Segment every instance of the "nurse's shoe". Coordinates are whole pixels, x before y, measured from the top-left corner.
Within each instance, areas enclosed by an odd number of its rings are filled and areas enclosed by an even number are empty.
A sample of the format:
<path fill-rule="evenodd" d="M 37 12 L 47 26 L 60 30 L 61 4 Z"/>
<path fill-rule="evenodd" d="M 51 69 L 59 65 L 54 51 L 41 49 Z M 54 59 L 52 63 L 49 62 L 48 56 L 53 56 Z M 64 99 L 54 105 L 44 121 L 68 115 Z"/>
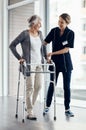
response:
<path fill-rule="evenodd" d="M 45 107 L 43 113 L 43 115 L 47 114 L 49 111 L 49 107 Z"/>
<path fill-rule="evenodd" d="M 65 111 L 65 115 L 68 117 L 74 117 L 74 114 L 69 110 L 67 111 Z"/>

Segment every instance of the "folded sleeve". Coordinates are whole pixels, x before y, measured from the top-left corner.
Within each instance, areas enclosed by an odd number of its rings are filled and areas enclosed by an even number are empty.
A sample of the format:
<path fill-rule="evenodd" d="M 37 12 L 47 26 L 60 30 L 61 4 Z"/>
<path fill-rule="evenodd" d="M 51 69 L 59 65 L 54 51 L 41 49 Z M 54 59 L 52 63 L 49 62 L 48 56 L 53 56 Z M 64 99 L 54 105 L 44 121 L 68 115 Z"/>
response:
<path fill-rule="evenodd" d="M 73 31 L 69 31 L 67 35 L 67 41 L 66 42 L 68 43 L 64 45 L 65 47 L 74 48 L 74 41 L 75 35 Z"/>
<path fill-rule="evenodd" d="M 45 42 L 49 43 L 53 40 L 54 36 L 54 30 L 52 29 L 48 34 L 44 40 Z"/>

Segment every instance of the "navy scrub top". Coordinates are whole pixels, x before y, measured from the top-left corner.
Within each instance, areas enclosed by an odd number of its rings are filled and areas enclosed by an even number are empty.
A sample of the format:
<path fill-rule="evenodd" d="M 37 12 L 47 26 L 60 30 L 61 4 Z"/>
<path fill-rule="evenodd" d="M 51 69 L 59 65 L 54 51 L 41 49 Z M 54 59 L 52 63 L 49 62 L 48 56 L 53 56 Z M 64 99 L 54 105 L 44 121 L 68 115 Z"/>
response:
<path fill-rule="evenodd" d="M 46 37 L 44 41 L 48 43 L 52 42 L 52 52 L 58 51 L 65 48 L 65 47 L 74 48 L 74 32 L 67 27 L 66 28 L 64 31 L 63 35 L 60 36 L 60 29 L 61 28 L 57 27 L 52 29 L 51 30 L 47 36 Z M 71 59 L 70 52 L 67 53 L 58 55 L 53 55 L 51 58 L 55 64 L 56 66 L 56 70 L 59 72 L 67 71 L 71 71 L 73 68 L 72 62 Z"/>

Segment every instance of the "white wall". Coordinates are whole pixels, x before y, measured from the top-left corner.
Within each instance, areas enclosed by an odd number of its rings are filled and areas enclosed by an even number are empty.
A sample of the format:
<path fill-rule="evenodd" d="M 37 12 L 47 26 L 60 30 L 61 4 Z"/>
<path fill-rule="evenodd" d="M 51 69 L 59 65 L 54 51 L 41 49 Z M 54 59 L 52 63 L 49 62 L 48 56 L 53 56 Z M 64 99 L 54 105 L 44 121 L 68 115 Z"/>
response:
<path fill-rule="evenodd" d="M 9 30 L 9 45 L 13 39 L 21 32 L 26 29 L 28 29 L 28 25 L 27 20 L 30 16 L 34 14 L 34 3 L 30 3 L 32 4 L 28 4 L 20 7 L 14 8 L 16 9 L 9 10 L 8 17 L 9 15 L 9 19 L 8 22 L 9 20 L 8 24 L 9 22 L 8 28 L 9 26 L 8 32 Z M 13 96 L 14 95 L 15 97 L 17 90 L 18 79 L 18 75 L 19 71 L 18 70 L 19 66 L 18 61 L 13 55 L 9 49 L 9 95 Z M 20 93 L 22 96 L 23 85 L 24 81 L 23 83 L 23 77 L 21 76 L 22 77 L 21 80 L 21 89 Z M 19 45 L 18 48 L 18 52 L 19 50 L 21 54 L 21 49 Z"/>
<path fill-rule="evenodd" d="M 0 97 L 2 94 L 2 1 L 4 0 L 0 0 Z"/>

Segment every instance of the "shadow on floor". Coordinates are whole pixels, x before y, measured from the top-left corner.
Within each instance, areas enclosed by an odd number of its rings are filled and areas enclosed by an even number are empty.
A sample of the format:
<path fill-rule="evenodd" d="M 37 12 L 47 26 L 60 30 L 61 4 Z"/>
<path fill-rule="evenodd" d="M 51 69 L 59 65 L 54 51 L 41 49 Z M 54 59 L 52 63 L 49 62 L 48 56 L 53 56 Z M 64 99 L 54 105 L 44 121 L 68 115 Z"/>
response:
<path fill-rule="evenodd" d="M 56 121 L 54 121 L 53 117 L 54 119 L 53 103 L 50 109 L 50 111 L 48 115 L 43 116 L 43 103 L 41 103 L 37 102 L 34 109 L 35 114 L 37 117 L 37 121 L 32 121 L 25 119 L 25 123 L 22 123 L 22 99 L 20 99 L 19 106 L 19 111 L 18 115 L 19 117 L 17 120 L 15 117 L 16 100 L 16 98 L 15 97 L 0 97 L 0 130 L 64 130 L 62 129 L 69 130 L 85 130 L 86 128 L 86 109 L 80 108 L 72 107 L 72 111 L 75 113 L 75 117 L 70 118 L 66 118 L 64 112 L 64 106 L 62 105 L 57 104 L 56 109 Z"/>

